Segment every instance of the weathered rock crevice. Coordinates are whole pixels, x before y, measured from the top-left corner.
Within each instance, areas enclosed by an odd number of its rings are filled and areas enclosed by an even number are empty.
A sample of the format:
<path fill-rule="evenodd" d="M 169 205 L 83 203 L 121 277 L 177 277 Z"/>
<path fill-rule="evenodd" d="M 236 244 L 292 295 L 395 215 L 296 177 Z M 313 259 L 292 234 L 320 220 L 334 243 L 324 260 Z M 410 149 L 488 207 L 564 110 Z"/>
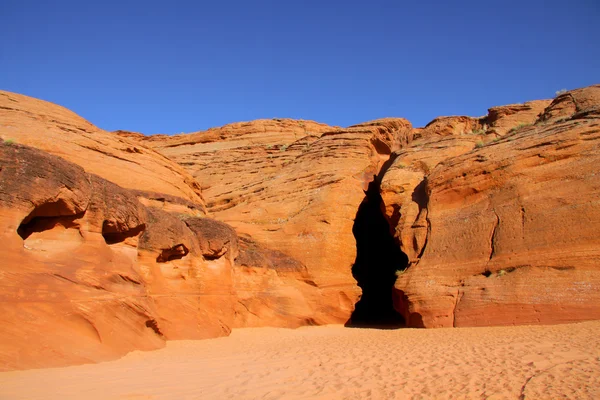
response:
<path fill-rule="evenodd" d="M 164 263 L 175 260 L 184 258 L 189 253 L 189 249 L 183 244 L 178 244 L 170 248 L 162 249 L 156 260 L 159 263 Z"/>
<path fill-rule="evenodd" d="M 421 244 L 417 239 L 417 235 L 413 236 L 413 245 L 415 252 L 417 255 L 416 259 L 408 264 L 407 268 L 418 263 L 425 251 L 431 232 L 431 223 L 428 217 L 428 213 L 429 195 L 427 185 L 427 177 L 424 178 L 415 188 L 411 196 L 412 201 L 418 205 L 419 209 L 418 214 L 411 228 L 414 229 L 426 228 L 426 236 Z"/>
<path fill-rule="evenodd" d="M 106 243 L 110 245 L 124 242 L 127 238 L 135 237 L 142 233 L 146 227 L 144 223 L 134 228 L 125 230 L 120 229 L 109 221 L 105 220 L 102 227 L 102 235 L 104 238 Z"/>
<path fill-rule="evenodd" d="M 489 255 L 488 262 L 491 261 L 495 254 L 496 250 L 497 231 L 500 224 L 500 218 L 496 212 L 494 210 L 495 219 L 493 228 L 491 233 L 490 242 L 490 250 Z"/>
<path fill-rule="evenodd" d="M 151 329 L 155 334 L 162 338 L 164 336 L 160 329 L 156 320 L 154 319 L 150 319 L 146 321 L 145 324 L 146 327 Z"/>

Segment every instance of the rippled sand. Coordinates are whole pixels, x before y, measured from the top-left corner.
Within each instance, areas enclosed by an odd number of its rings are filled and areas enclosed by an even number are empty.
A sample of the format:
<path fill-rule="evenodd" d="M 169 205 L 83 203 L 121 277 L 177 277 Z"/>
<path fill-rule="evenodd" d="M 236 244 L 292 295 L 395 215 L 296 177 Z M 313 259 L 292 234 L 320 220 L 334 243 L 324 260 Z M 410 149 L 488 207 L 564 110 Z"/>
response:
<path fill-rule="evenodd" d="M 419 330 L 409 329 L 391 330 L 351 329 L 340 326 L 308 327 L 292 330 L 272 328 L 258 328 L 235 330 L 230 337 L 199 341 L 183 341 L 169 342 L 166 348 L 151 352 L 134 352 L 117 361 L 63 368 L 8 372 L 0 374 L 0 399 L 317 399 L 559 399 L 600 399 L 600 321 L 567 325 Z"/>

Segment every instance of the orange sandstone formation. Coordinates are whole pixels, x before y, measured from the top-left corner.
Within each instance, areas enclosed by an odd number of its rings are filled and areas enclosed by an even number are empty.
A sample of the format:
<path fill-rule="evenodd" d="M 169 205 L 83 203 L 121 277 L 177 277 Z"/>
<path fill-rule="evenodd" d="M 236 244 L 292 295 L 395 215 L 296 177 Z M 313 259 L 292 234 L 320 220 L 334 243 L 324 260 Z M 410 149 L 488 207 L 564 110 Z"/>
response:
<path fill-rule="evenodd" d="M 238 123 L 191 134 L 173 136 L 103 131 L 62 107 L 14 93 L 0 92 L 0 235 L 3 242 L 0 271 L 0 369 L 13 369 L 63 365 L 111 359 L 135 349 L 156 349 L 170 339 L 196 339 L 227 335 L 232 328 L 377 321 L 419 327 L 433 327 L 555 323 L 600 318 L 600 206 L 599 143 L 600 127 L 600 89 L 599 85 L 568 92 L 553 99 L 491 108 L 487 117 L 439 117 L 423 128 L 414 128 L 403 118 L 387 118 L 340 129 L 315 122 L 278 119 Z"/>
<path fill-rule="evenodd" d="M 382 189 L 387 214 L 401 248 L 409 258 L 408 269 L 399 272 L 395 287 L 395 307 L 405 318 L 408 326 L 428 327 L 504 325 L 566 322 L 600 318 L 600 207 L 600 177 L 597 166 L 600 162 L 599 85 L 570 92 L 555 99 L 533 125 L 518 126 L 499 140 L 483 136 L 477 139 L 465 134 L 431 140 L 417 140 L 400 152 L 383 180 Z"/>

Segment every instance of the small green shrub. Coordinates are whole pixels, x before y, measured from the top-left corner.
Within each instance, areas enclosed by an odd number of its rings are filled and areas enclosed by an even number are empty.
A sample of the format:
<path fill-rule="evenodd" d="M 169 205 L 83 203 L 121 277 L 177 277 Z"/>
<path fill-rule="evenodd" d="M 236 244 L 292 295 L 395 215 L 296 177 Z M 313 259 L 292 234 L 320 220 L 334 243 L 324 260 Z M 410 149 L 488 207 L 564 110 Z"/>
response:
<path fill-rule="evenodd" d="M 475 145 L 476 148 L 480 148 L 484 146 L 484 142 L 480 140 L 476 142 Z"/>
<path fill-rule="evenodd" d="M 286 151 L 289 146 L 290 145 L 286 144 L 281 146 L 280 146 L 279 150 L 282 151 Z"/>
<path fill-rule="evenodd" d="M 519 130 L 525 127 L 531 126 L 532 124 L 521 123 L 514 127 L 509 130 L 509 133 L 514 133 Z"/>
<path fill-rule="evenodd" d="M 563 94 L 567 93 L 567 89 L 561 89 L 555 92 L 555 97 L 557 97 Z"/>
<path fill-rule="evenodd" d="M 404 274 L 407 270 L 407 268 L 400 270 L 396 270 L 395 274 L 397 278 L 398 277 L 399 277 Z"/>
<path fill-rule="evenodd" d="M 6 139 L 4 140 L 4 144 L 9 145 L 11 145 L 15 143 L 14 139 L 8 138 L 10 139 Z"/>

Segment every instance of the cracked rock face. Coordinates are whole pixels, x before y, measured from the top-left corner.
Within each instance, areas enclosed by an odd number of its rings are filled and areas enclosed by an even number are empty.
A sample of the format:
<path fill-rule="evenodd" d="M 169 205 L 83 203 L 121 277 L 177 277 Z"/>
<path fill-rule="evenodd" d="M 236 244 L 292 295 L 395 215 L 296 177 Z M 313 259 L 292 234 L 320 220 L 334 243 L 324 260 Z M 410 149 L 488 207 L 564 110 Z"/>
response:
<path fill-rule="evenodd" d="M 401 247 L 409 257 L 410 267 L 398 277 L 395 286 L 395 308 L 404 315 L 409 326 L 419 327 L 479 326 L 568 322 L 600 318 L 600 218 L 600 175 L 597 170 L 600 160 L 600 120 L 594 110 L 598 107 L 598 86 L 578 90 L 557 97 L 535 124 L 518 128 L 498 141 L 481 136 L 486 144 L 475 144 L 473 138 L 458 136 L 435 142 L 416 141 L 401 151 L 385 177 L 382 187 L 387 212 Z M 569 103 L 573 97 L 579 106 Z M 555 110 L 561 110 L 558 119 Z"/>

